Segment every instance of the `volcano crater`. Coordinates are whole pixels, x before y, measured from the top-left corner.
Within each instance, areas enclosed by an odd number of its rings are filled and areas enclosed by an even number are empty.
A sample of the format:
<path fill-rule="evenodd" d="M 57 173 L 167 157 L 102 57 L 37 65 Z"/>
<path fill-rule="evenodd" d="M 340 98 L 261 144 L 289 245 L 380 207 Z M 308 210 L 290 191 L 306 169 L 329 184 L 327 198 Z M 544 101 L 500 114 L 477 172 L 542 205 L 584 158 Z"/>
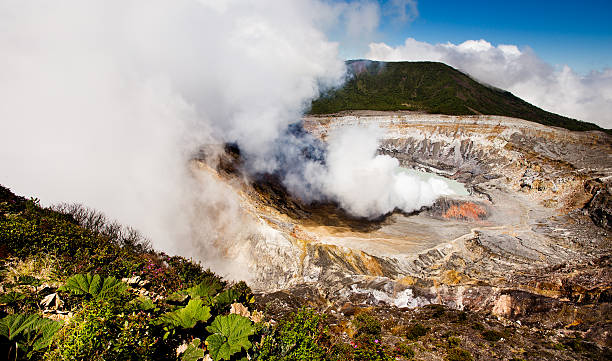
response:
<path fill-rule="evenodd" d="M 198 170 L 213 173 L 223 182 L 230 183 L 242 202 L 242 207 L 258 227 L 249 238 L 250 280 L 255 289 L 288 292 L 309 289 L 307 294 L 331 302 L 356 301 L 370 303 L 387 303 L 410 307 L 431 303 L 441 303 L 459 309 L 482 310 L 511 317 L 513 311 L 500 306 L 517 292 L 522 292 L 516 303 L 525 298 L 523 293 L 547 299 L 546 304 L 570 302 L 566 306 L 581 310 L 573 301 L 578 293 L 589 294 L 581 299 L 595 305 L 612 283 L 604 258 L 610 253 L 609 205 L 606 201 L 612 173 L 612 139 L 604 132 L 575 132 L 541 125 L 518 119 L 494 116 L 447 116 L 405 112 L 362 112 L 304 117 L 303 128 L 323 142 L 333 129 L 375 124 L 384 130 L 378 153 L 395 157 L 402 167 L 432 173 L 464 183 L 468 195 L 439 198 L 433 205 L 409 214 L 395 211 L 376 219 L 356 218 L 344 211 L 334 202 L 304 202 L 288 193 L 277 176 L 240 177 L 240 157 L 234 151 L 225 152 L 213 168 L 201 161 Z"/>

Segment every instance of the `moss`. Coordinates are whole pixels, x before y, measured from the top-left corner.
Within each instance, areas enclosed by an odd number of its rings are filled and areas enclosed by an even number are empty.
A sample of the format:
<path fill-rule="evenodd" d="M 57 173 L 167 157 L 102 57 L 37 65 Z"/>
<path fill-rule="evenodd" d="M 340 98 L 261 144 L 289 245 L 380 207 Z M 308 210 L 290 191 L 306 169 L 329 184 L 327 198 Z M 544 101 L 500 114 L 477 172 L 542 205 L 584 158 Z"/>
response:
<path fill-rule="evenodd" d="M 563 345 L 568 348 L 575 352 L 581 353 L 592 354 L 594 355 L 600 352 L 599 348 L 595 344 L 586 341 L 579 337 L 574 338 L 568 338 L 563 341 Z"/>
<path fill-rule="evenodd" d="M 457 316 L 456 322 L 461 323 L 465 323 L 463 322 L 467 321 L 467 313 L 463 311 L 462 311 L 458 313 Z"/>
<path fill-rule="evenodd" d="M 559 343 L 553 343 L 552 345 L 551 343 L 551 348 L 558 350 L 564 350 L 565 348 L 565 346 L 563 344 Z"/>

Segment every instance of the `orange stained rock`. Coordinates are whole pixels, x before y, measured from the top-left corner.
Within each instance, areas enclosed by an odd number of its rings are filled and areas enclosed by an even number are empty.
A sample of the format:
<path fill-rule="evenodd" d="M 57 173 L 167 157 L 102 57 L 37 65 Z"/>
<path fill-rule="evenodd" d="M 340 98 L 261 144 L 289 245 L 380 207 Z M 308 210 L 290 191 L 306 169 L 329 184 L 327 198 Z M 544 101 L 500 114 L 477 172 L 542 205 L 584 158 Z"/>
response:
<path fill-rule="evenodd" d="M 474 203 L 470 202 L 466 202 L 459 206 L 453 205 L 446 211 L 443 217 L 448 219 L 452 218 L 457 219 L 462 219 L 479 220 L 482 215 L 486 214 L 486 210 Z"/>

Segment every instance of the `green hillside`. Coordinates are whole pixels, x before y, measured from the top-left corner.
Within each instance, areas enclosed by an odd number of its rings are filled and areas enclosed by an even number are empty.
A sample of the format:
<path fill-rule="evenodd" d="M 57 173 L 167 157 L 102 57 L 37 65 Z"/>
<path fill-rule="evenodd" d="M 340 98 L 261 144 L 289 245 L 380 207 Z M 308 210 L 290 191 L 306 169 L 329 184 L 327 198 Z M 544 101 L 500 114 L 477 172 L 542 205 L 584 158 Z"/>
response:
<path fill-rule="evenodd" d="M 547 125 L 561 127 L 573 130 L 604 130 L 597 125 L 565 117 L 545 111 L 522 100 L 509 92 L 481 84 L 465 74 L 445 64 L 436 62 L 380 62 L 365 60 L 352 60 L 347 62 L 350 78 L 342 88 L 332 90 L 312 102 L 310 114 L 327 114 L 347 110 L 401 110 L 422 111 L 435 114 L 460 115 L 470 115 L 479 114 L 508 116 L 528 120 Z"/>
<path fill-rule="evenodd" d="M 109 221 L 102 213 L 79 205 L 60 205 L 49 208 L 41 207 L 38 200 L 19 197 L 0 184 L 0 360 L 67 361 L 141 360 L 146 361 L 247 361 L 319 361 L 470 360 L 500 359 L 509 360 L 609 360 L 610 352 L 579 336 L 541 337 L 546 333 L 562 334 L 552 329 L 534 329 L 501 322 L 488 314 L 458 310 L 435 304 L 410 309 L 364 303 L 331 304 L 317 292 L 305 292 L 303 287 L 254 295 L 245 282 L 227 282 L 192 260 L 157 252 L 134 230 Z"/>

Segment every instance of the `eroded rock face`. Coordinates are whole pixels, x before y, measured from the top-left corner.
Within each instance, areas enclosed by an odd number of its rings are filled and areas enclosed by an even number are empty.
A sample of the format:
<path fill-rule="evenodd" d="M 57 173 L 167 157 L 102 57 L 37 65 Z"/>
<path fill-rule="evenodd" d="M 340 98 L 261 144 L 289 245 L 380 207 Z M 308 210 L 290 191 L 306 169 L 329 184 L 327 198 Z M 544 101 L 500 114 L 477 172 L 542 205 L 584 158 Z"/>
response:
<path fill-rule="evenodd" d="M 593 221 L 597 225 L 608 230 L 612 230 L 612 205 L 611 182 L 604 182 L 599 179 L 587 181 L 585 187 L 588 193 L 592 194 L 592 198 L 588 203 L 585 208 Z"/>
<path fill-rule="evenodd" d="M 504 318 L 561 328 L 577 322 L 602 343 L 608 342 L 611 331 L 590 315 L 605 315 L 609 307 L 612 278 L 609 258 L 612 250 L 610 181 L 612 174 L 612 138 L 601 132 L 572 132 L 516 119 L 491 116 L 458 117 L 410 113 L 355 112 L 334 116 L 306 117 L 304 128 L 324 140 L 331 129 L 376 124 L 384 130 L 380 152 L 398 158 L 402 166 L 432 172 L 463 182 L 470 191 L 470 196 L 443 198 L 428 209 L 411 215 L 396 213 L 371 221 L 349 218 L 333 204 L 305 205 L 288 195 L 276 181 L 235 180 L 230 160 L 218 173 L 225 179 L 232 179 L 245 209 L 260 226 L 258 233 L 250 237 L 254 288 L 304 294 L 338 304 L 386 304 L 402 307 L 414 307 L 438 302 L 456 309 L 483 312 Z"/>

